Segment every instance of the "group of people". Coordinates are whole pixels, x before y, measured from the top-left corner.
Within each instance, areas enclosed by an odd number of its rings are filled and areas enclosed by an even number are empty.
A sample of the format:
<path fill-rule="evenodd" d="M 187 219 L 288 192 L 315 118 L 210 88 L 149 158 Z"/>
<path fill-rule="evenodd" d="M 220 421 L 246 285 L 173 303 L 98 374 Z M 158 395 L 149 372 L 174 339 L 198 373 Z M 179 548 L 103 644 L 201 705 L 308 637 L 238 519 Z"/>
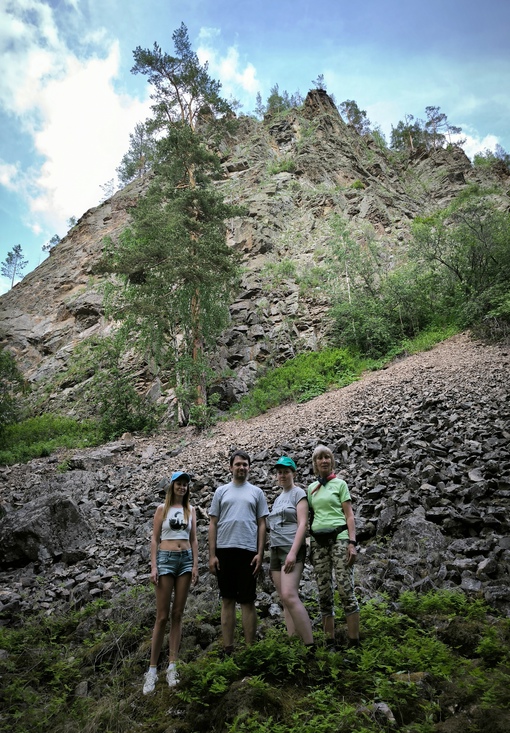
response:
<path fill-rule="evenodd" d="M 354 590 L 354 565 L 356 558 L 356 529 L 350 494 L 346 483 L 336 476 L 334 455 L 328 447 L 320 444 L 313 452 L 312 461 L 315 478 L 306 491 L 295 484 L 297 466 L 291 457 L 283 456 L 275 463 L 276 479 L 281 490 L 269 512 L 264 492 L 248 481 L 251 461 L 247 452 L 237 450 L 230 457 L 231 482 L 216 489 L 209 511 L 209 570 L 217 579 L 221 602 L 221 625 L 224 655 L 233 654 L 236 619 L 236 604 L 240 604 L 244 637 L 247 646 L 256 639 L 257 615 L 255 604 L 257 576 L 263 563 L 267 529 L 270 537 L 270 572 L 283 607 L 288 634 L 298 636 L 308 648 L 313 649 L 314 643 L 311 621 L 298 593 L 306 556 L 306 534 L 310 529 L 310 559 L 315 571 L 324 634 L 328 648 L 335 650 L 334 580 L 345 612 L 348 645 L 359 645 L 359 607 Z M 171 623 L 169 639 L 169 664 L 165 677 L 170 688 L 178 682 L 176 664 L 182 632 L 182 617 L 190 585 L 198 582 L 198 547 L 195 510 L 189 503 L 191 476 L 182 470 L 172 475 L 165 502 L 155 512 L 151 544 L 151 580 L 156 590 L 156 619 L 152 635 L 150 665 L 144 679 L 143 694 L 153 692 L 158 678 L 157 667 L 171 606 Z"/>

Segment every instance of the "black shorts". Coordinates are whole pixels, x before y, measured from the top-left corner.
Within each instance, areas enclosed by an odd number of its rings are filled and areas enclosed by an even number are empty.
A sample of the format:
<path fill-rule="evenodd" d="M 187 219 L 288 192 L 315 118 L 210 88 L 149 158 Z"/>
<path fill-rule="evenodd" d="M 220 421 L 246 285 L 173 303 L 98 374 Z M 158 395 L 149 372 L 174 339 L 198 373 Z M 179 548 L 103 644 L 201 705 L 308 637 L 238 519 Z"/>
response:
<path fill-rule="evenodd" d="M 241 604 L 252 603 L 256 600 L 256 576 L 253 575 L 254 567 L 251 563 L 257 553 L 250 550 L 235 548 L 217 548 L 216 553 L 220 567 L 217 573 L 218 582 L 221 598 L 232 599 Z"/>

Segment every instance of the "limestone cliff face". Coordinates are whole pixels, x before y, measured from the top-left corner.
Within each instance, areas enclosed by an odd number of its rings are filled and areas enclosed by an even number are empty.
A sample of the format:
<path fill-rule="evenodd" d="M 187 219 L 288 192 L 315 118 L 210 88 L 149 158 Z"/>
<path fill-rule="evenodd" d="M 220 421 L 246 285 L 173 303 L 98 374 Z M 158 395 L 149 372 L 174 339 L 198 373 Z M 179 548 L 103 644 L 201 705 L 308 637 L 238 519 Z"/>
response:
<path fill-rule="evenodd" d="M 261 367 L 280 363 L 303 349 L 317 349 L 327 334 L 329 300 L 320 283 L 320 270 L 329 264 L 329 248 L 333 235 L 329 219 L 335 212 L 347 221 L 355 237 L 375 236 L 384 243 L 389 259 L 408 238 L 410 223 L 416 215 L 444 205 L 479 175 L 461 149 L 417 152 L 405 165 L 345 124 L 326 92 L 317 89 L 309 93 L 302 109 L 260 122 L 248 117 L 240 118 L 237 132 L 223 142 L 220 149 L 225 178 L 217 184 L 227 199 L 244 205 L 248 215 L 228 222 L 228 244 L 238 252 L 246 273 L 231 310 L 231 324 L 211 358 L 218 374 L 228 366 L 236 376 L 217 382 L 224 406 L 249 389 Z M 142 183 L 132 183 L 99 206 L 86 212 L 65 238 L 52 251 L 50 257 L 0 299 L 0 344 L 10 348 L 28 379 L 37 384 L 64 368 L 76 344 L 88 336 L 104 332 L 113 326 L 103 316 L 99 277 L 93 273 L 107 235 L 115 239 L 129 222 L 129 211 L 141 194 Z M 312 272 L 319 273 L 316 284 L 309 276 Z"/>
<path fill-rule="evenodd" d="M 93 274 L 94 267 L 102 253 L 104 237 L 116 237 L 129 223 L 129 209 L 135 204 L 140 192 L 141 184 L 131 184 L 98 207 L 88 210 L 57 246 L 50 251 L 50 256 L 0 299 L 0 343 L 7 346 L 15 355 L 19 365 L 29 380 L 37 382 L 53 374 L 64 366 L 74 346 L 78 341 L 108 327 L 102 316 L 102 298 L 97 288 L 99 280 Z"/>

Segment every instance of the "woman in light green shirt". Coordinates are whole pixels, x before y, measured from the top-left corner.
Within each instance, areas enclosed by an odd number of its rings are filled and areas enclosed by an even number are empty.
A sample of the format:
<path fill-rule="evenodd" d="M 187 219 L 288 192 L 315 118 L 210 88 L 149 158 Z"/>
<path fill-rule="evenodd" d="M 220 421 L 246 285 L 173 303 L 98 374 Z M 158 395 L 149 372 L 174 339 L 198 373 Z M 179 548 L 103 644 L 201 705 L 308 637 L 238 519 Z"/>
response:
<path fill-rule="evenodd" d="M 314 568 L 319 594 L 319 599 L 324 631 L 328 640 L 328 647 L 334 648 L 335 630 L 333 573 L 346 618 L 348 643 L 353 646 L 359 644 L 359 607 L 354 591 L 354 565 L 357 553 L 355 523 L 350 494 L 346 483 L 334 474 L 335 463 L 332 451 L 324 445 L 319 445 L 314 450 L 312 460 L 316 480 L 309 485 L 307 493 L 311 516 L 311 560 Z"/>

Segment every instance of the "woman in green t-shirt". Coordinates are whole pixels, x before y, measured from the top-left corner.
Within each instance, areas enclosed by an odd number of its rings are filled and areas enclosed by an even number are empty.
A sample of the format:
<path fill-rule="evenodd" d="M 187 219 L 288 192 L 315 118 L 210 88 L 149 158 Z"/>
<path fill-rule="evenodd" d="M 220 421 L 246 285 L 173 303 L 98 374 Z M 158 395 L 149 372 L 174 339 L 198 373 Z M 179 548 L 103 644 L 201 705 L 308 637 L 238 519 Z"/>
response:
<path fill-rule="evenodd" d="M 320 445 L 315 448 L 312 457 L 313 468 L 317 479 L 308 486 L 307 495 L 311 516 L 310 520 L 311 532 L 311 560 L 314 568 L 318 589 L 324 631 L 328 640 L 328 647 L 334 648 L 335 631 L 334 622 L 334 596 L 333 573 L 346 618 L 349 645 L 359 645 L 359 607 L 354 591 L 354 565 L 357 553 L 355 523 L 350 494 L 346 483 L 334 474 L 335 463 L 332 451 L 324 445 Z"/>

